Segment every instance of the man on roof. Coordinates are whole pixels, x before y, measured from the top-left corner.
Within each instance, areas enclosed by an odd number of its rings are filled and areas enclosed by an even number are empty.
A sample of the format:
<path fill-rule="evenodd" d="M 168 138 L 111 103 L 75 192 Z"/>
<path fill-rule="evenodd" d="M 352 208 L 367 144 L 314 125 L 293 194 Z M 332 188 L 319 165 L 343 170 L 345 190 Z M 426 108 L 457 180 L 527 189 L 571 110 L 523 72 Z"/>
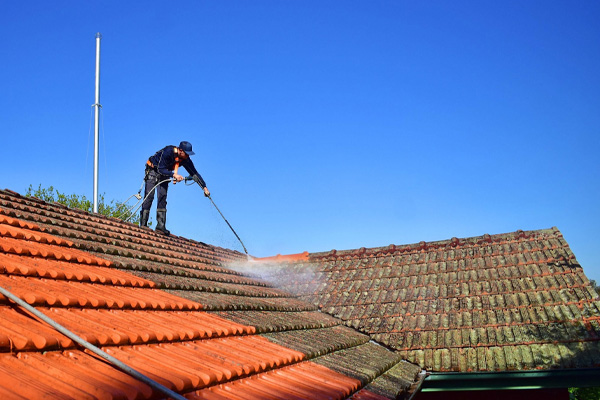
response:
<path fill-rule="evenodd" d="M 208 197 L 210 193 L 206 186 L 205 182 L 195 168 L 190 156 L 195 154 L 192 150 L 192 144 L 186 141 L 182 141 L 178 146 L 169 145 L 158 151 L 152 156 L 148 160 L 146 164 L 145 185 L 145 199 L 143 203 L 140 218 L 140 226 L 147 227 L 151 205 L 154 199 L 154 186 L 158 193 L 157 216 L 157 223 L 156 230 L 167 235 L 171 233 L 166 228 L 166 212 L 168 185 L 171 178 L 174 183 L 181 182 L 184 178 L 178 172 L 178 167 L 183 167 L 191 176 L 196 183 L 204 189 L 204 194 Z"/>

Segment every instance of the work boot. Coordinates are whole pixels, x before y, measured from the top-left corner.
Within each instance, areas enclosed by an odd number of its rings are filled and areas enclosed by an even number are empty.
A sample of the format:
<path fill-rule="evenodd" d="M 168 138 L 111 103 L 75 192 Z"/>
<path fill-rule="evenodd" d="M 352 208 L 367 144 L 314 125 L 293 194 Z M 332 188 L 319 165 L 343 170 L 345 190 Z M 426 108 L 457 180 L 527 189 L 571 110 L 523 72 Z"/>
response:
<path fill-rule="evenodd" d="M 141 210 L 140 215 L 140 222 L 139 226 L 142 227 L 148 227 L 149 214 L 150 210 Z"/>
<path fill-rule="evenodd" d="M 166 209 L 157 209 L 157 225 L 155 229 L 155 230 L 160 232 L 166 235 L 170 235 L 170 231 L 166 229 Z"/>

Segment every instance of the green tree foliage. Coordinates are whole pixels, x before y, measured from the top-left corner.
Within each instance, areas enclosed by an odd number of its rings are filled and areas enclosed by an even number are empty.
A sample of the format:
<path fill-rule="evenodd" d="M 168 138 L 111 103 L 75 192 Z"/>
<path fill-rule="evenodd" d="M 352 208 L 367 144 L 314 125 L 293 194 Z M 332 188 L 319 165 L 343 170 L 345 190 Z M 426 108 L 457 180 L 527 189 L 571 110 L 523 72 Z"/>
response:
<path fill-rule="evenodd" d="M 588 387 L 584 388 L 570 388 L 569 391 L 570 400 L 600 400 L 600 387 Z"/>
<path fill-rule="evenodd" d="M 47 202 L 55 202 L 66 206 L 70 208 L 75 208 L 90 212 L 93 212 L 93 202 L 87 199 L 85 195 L 80 195 L 72 194 L 68 195 L 60 192 L 52 186 L 43 189 L 41 183 L 36 190 L 30 185 L 25 196 L 38 198 Z M 114 217 L 124 220 L 128 217 L 128 212 L 129 208 L 125 204 L 112 200 L 109 204 L 105 200 L 104 194 L 100 194 L 98 200 L 98 213 L 105 216 Z M 135 223 L 139 223 L 139 215 L 135 214 L 129 221 Z"/>

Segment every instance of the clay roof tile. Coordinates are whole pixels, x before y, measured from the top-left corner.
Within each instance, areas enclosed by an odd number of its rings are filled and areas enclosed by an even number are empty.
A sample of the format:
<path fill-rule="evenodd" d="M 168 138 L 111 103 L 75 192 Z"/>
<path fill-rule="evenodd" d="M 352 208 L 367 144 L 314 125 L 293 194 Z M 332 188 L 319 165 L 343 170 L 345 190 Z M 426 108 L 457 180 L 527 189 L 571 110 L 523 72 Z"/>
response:
<path fill-rule="evenodd" d="M 241 253 L 175 236 L 165 237 L 115 219 L 106 218 L 21 196 L 11 191 L 0 191 L 0 284 L 65 327 L 163 384 L 192 398 L 209 393 L 216 395 L 222 385 L 227 385 L 228 399 L 237 396 L 263 398 L 268 394 L 282 399 L 294 395 L 316 398 L 327 397 L 346 398 L 365 383 L 322 366 L 306 362 L 307 357 L 320 358 L 367 341 L 368 336 L 349 335 L 341 321 L 314 310 L 318 309 L 287 292 L 272 287 L 267 282 L 243 275 L 232 269 L 229 263 L 247 261 Z M 69 339 L 21 310 L 0 295 L 0 373 L 4 374 L 0 386 L 0 396 L 20 396 L 28 398 L 107 397 L 149 398 L 156 395 L 150 388 L 81 350 Z M 288 263 L 309 261 L 307 252 L 278 258 Z M 258 331 L 284 335 L 285 341 L 257 336 Z M 240 310 L 208 314 L 207 309 Z M 363 296 L 364 301 L 374 301 L 372 296 Z M 174 288 L 164 292 L 157 287 Z"/>

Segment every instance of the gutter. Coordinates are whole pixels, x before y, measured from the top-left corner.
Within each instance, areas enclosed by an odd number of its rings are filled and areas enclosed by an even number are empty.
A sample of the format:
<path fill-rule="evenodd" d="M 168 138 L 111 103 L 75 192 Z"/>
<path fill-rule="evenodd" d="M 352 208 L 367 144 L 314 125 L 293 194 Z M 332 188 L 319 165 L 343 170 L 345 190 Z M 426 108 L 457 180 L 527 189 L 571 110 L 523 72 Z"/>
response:
<path fill-rule="evenodd" d="M 462 391 L 507 390 L 540 389 L 579 387 L 596 387 L 600 385 L 600 368 L 586 368 L 584 369 L 519 371 L 487 372 L 449 373 L 431 372 L 425 379 L 421 388 L 421 392 Z"/>
<path fill-rule="evenodd" d="M 428 375 L 428 373 L 424 370 L 422 370 L 418 375 L 418 381 L 415 388 L 412 393 L 408 398 L 407 400 L 413 400 L 413 398 L 423 389 L 421 389 L 424 382 Z"/>

